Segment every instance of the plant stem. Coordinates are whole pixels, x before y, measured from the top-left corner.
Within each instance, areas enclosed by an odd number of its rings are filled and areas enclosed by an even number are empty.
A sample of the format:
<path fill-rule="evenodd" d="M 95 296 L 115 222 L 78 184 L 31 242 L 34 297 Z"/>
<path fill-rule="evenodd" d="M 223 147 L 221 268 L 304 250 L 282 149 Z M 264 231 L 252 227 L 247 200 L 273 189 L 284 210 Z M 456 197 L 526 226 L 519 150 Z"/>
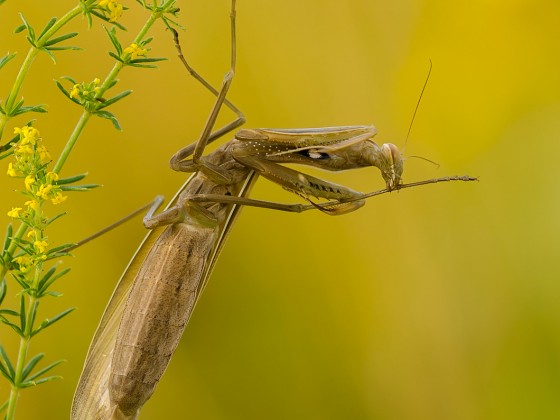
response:
<path fill-rule="evenodd" d="M 59 158 L 53 169 L 53 173 L 59 173 L 78 139 L 84 129 L 85 126 L 92 114 L 89 112 L 84 110 L 78 121 Z"/>
<path fill-rule="evenodd" d="M 22 337 L 20 338 L 20 342 L 17 361 L 15 371 L 14 383 L 11 386 L 10 396 L 8 402 L 8 407 L 6 416 L 6 420 L 13 420 L 15 417 L 15 412 L 20 390 L 20 385 L 23 380 L 22 375 L 29 348 L 31 335 L 33 326 L 32 323 L 32 312 L 37 300 L 35 296 L 30 296 L 26 315 L 25 313 L 26 323 L 26 327 Z"/>
<path fill-rule="evenodd" d="M 81 13 L 81 6 L 77 6 L 68 12 L 60 19 L 40 38 L 36 42 L 36 46 L 31 46 L 24 61 L 21 66 L 20 69 L 5 103 L 5 110 L 6 114 L 4 118 L 0 119 L 0 133 L 2 132 L 6 124 L 9 119 L 20 90 L 32 64 L 37 55 L 46 42 L 69 21 Z"/>
<path fill-rule="evenodd" d="M 74 146 L 84 129 L 87 122 L 91 116 L 92 112 L 84 110 L 81 116 L 65 146 L 58 160 L 53 169 L 53 172 L 58 173 L 60 172 Z M 125 65 L 124 63 L 117 61 L 106 77 L 100 88 L 98 93 L 96 94 L 96 98 L 101 98 L 109 88 L 109 87 L 113 85 L 118 75 Z M 144 38 L 146 34 L 153 25 L 161 16 L 161 12 L 152 12 L 149 18 L 137 35 L 132 43 L 139 43 Z"/>

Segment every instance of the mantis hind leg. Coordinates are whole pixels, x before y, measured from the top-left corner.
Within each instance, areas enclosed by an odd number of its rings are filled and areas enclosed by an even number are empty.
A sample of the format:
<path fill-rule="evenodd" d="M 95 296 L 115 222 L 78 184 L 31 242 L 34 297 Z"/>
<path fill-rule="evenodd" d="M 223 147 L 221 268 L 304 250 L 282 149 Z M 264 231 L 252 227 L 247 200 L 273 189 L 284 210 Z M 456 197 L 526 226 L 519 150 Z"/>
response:
<path fill-rule="evenodd" d="M 232 0 L 231 5 L 230 19 L 231 33 L 231 53 L 230 68 L 224 77 L 221 88 L 219 91 L 207 82 L 187 61 L 183 53 L 180 45 L 177 31 L 172 29 L 174 36 L 175 44 L 179 58 L 189 73 L 208 90 L 216 96 L 216 101 L 201 135 L 198 141 L 178 151 L 170 160 L 170 165 L 173 170 L 184 172 L 194 172 L 199 170 L 218 182 L 227 182 L 229 177 L 226 172 L 215 166 L 209 164 L 202 159 L 202 154 L 206 146 L 217 139 L 239 127 L 245 122 L 245 118 L 242 112 L 226 98 L 227 94 L 235 73 L 236 59 L 236 21 L 235 0 Z M 213 132 L 213 130 L 217 117 L 223 105 L 224 105 L 234 112 L 237 116 L 234 120 L 223 127 Z"/>

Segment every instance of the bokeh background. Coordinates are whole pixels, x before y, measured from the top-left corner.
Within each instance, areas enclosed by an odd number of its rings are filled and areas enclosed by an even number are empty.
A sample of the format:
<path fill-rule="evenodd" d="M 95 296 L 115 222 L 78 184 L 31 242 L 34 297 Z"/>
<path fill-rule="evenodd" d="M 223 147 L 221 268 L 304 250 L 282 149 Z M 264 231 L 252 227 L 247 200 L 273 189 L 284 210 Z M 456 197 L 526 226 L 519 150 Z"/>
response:
<path fill-rule="evenodd" d="M 378 141 L 402 145 L 431 60 L 434 68 L 405 152 L 440 162 L 440 168 L 414 158 L 406 162 L 405 181 L 464 173 L 481 177 L 479 183 L 434 185 L 371 199 L 362 210 L 338 218 L 312 212 L 301 215 L 246 208 L 237 222 L 171 364 L 155 394 L 142 411 L 142 419 L 550 419 L 560 418 L 560 278 L 558 258 L 560 217 L 558 186 L 560 139 L 560 56 L 558 52 L 560 3 L 550 0 L 449 2 L 440 0 L 379 1 L 289 0 L 282 1 L 240 0 L 238 6 L 238 70 L 229 98 L 247 114 L 247 127 L 297 127 L 374 124 L 379 128 Z M 117 132 L 107 120 L 92 119 L 64 170 L 64 176 L 89 171 L 89 181 L 105 185 L 94 192 L 72 195 L 65 205 L 69 214 L 49 235 L 57 243 L 79 240 L 160 194 L 170 198 L 186 177 L 167 169 L 169 156 L 198 137 L 214 98 L 190 78 L 178 62 L 169 33 L 160 25 L 154 30 L 151 56 L 170 57 L 155 70 L 125 69 L 114 92 L 132 88 L 135 94 L 113 107 L 125 131 Z M 65 379 L 23 392 L 18 409 L 19 419 L 67 419 L 71 400 L 89 342 L 113 288 L 144 233 L 139 219 L 78 250 L 62 264 L 72 267 L 72 273 L 57 285 L 64 297 L 41 304 L 43 318 L 75 305 L 79 310 L 34 340 L 31 352 L 46 351 L 48 360 L 68 359 L 57 371 Z M 58 154 L 81 112 L 58 92 L 52 79 L 65 75 L 88 81 L 106 75 L 112 65 L 109 42 L 98 21 L 89 32 L 85 20 L 77 19 L 69 28 L 82 32 L 73 42 L 85 51 L 59 53 L 56 66 L 44 55 L 38 58 L 22 91 L 27 103 L 48 103 L 49 115 L 37 115 L 37 125 L 54 157 Z M 228 0 L 200 1 L 180 1 L 184 48 L 192 64 L 217 86 L 228 67 Z M 39 29 L 51 16 L 60 16 L 76 3 L 69 0 L 9 0 L 0 7 L 0 53 L 18 51 L 18 58 L 0 72 L 0 90 L 4 99 L 27 48 L 23 35 L 12 35 L 20 11 Z M 377 170 L 371 168 L 349 173 L 320 175 L 364 192 L 384 187 Z M 20 186 L 3 175 L 0 179 L 1 224 L 9 222 L 5 213 L 22 199 L 12 190 Z M 127 45 L 147 17 L 132 0 L 122 21 L 129 29 L 119 37 Z M 262 179 L 254 190 L 253 197 L 291 202 L 298 199 Z M 0 340 L 14 356 L 17 340 L 3 327 Z M 8 394 L 6 382 L 0 382 L 2 401 Z M 220 120 L 224 124 L 234 116 L 226 110 Z"/>

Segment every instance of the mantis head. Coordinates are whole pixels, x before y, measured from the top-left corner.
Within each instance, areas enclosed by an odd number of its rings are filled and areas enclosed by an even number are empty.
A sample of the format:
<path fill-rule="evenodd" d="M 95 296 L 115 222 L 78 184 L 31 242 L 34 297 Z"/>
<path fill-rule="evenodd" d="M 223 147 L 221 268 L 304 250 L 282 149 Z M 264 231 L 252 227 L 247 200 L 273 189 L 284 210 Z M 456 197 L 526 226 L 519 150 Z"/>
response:
<path fill-rule="evenodd" d="M 379 146 L 372 141 L 366 141 L 364 145 L 363 155 L 368 164 L 379 168 L 382 176 L 386 183 L 386 186 L 389 191 L 396 189 L 402 183 L 403 161 L 402 155 L 397 146 L 391 143 L 386 143 Z"/>

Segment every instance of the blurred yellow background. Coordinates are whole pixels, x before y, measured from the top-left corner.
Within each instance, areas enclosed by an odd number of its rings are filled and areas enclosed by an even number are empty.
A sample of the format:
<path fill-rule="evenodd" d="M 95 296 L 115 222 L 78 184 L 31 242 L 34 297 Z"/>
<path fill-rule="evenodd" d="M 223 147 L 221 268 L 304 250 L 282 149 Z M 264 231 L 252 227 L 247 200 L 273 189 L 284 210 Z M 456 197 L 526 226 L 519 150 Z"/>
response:
<path fill-rule="evenodd" d="M 560 273 L 558 260 L 560 213 L 558 188 L 560 137 L 560 2 L 500 1 L 486 2 L 334 0 L 238 1 L 238 70 L 229 98 L 247 114 L 247 127 L 299 127 L 376 124 L 379 142 L 402 144 L 431 59 L 434 68 L 405 152 L 440 162 L 440 169 L 415 158 L 405 162 L 405 181 L 465 173 L 480 177 L 480 183 L 430 185 L 372 199 L 360 211 L 336 218 L 313 212 L 299 215 L 247 208 L 239 218 L 170 366 L 156 392 L 143 411 L 141 419 L 509 419 L 560 419 Z M 170 57 L 155 70 L 125 69 L 113 94 L 132 87 L 134 94 L 113 107 L 125 131 L 117 132 L 107 120 L 92 119 L 65 168 L 63 176 L 89 171 L 88 181 L 105 186 L 87 194 L 72 194 L 65 207 L 69 213 L 49 234 L 56 243 L 79 240 L 162 193 L 169 199 L 186 177 L 167 168 L 169 156 L 198 137 L 214 98 L 188 75 L 176 58 L 170 34 L 157 24 L 150 55 Z M 63 261 L 73 272 L 55 287 L 65 296 L 41 303 L 40 317 L 51 316 L 72 305 L 79 309 L 33 341 L 31 352 L 47 352 L 46 360 L 67 359 L 56 371 L 66 379 L 23 392 L 18 408 L 18 419 L 67 419 L 71 400 L 89 342 L 116 282 L 145 232 L 139 219 L 74 252 L 77 257 Z M 50 113 L 37 115 L 37 126 L 53 156 L 57 156 L 81 111 L 62 96 L 52 80 L 64 75 L 87 81 L 106 75 L 112 65 L 111 45 L 97 20 L 90 32 L 80 17 L 70 27 L 82 34 L 68 43 L 83 46 L 84 52 L 59 52 L 55 66 L 45 54 L 38 58 L 22 91 L 27 104 L 47 103 Z M 183 47 L 193 66 L 218 86 L 228 66 L 229 0 L 197 1 L 180 1 Z M 23 34 L 13 35 L 20 10 L 38 30 L 53 16 L 62 16 L 76 1 L 7 1 L 0 9 L 0 55 L 16 50 L 19 56 L 0 72 L 0 91 L 4 99 L 27 48 Z M 340 174 L 319 173 L 323 177 L 365 192 L 384 187 L 376 168 Z M 147 18 L 137 3 L 128 0 L 120 40 L 127 45 Z M 20 185 L 0 176 L 2 226 L 8 222 L 7 211 L 23 199 L 11 191 Z M 291 202 L 298 200 L 265 180 L 258 181 L 253 197 Z M 15 357 L 16 336 L 2 327 L 0 340 Z M 7 384 L 0 381 L 1 400 L 8 396 Z M 234 116 L 226 110 L 219 121 L 228 122 Z M 25 124 L 26 116 L 11 125 Z"/>

